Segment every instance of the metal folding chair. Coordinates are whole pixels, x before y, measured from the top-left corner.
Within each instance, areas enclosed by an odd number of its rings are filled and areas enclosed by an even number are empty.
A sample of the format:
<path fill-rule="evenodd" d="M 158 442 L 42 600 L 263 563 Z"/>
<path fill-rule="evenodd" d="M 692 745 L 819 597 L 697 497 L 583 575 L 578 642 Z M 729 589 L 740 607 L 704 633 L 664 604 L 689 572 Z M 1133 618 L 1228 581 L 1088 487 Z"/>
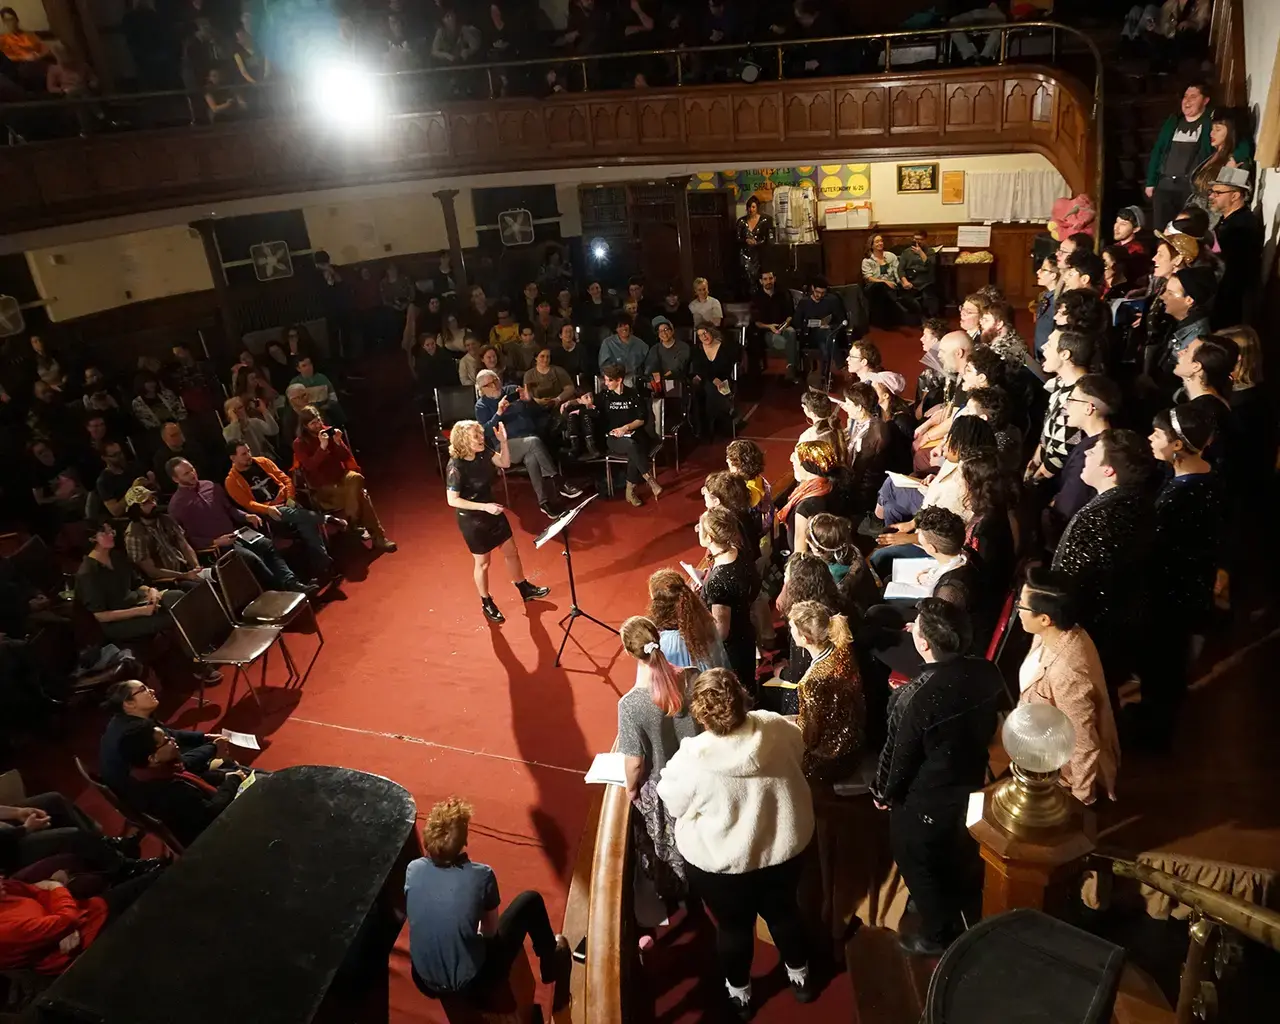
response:
<path fill-rule="evenodd" d="M 308 676 L 325 642 L 315 606 L 305 594 L 291 591 L 264 590 L 247 563 L 236 549 L 232 548 L 217 563 L 215 573 L 224 606 L 234 621 L 245 626 L 277 626 L 284 630 L 304 611 L 309 615 L 317 635 L 318 645 L 305 673 L 299 673 L 290 653 L 282 642 L 281 651 L 291 672 L 300 682 Z"/>
<path fill-rule="evenodd" d="M 434 436 L 434 445 L 440 476 L 444 476 L 445 455 L 448 449 L 448 434 L 456 422 L 475 418 L 476 389 L 470 385 L 460 385 L 435 389 L 434 395 L 438 414 L 439 430 Z M 424 431 L 426 427 L 424 418 Z"/>
<path fill-rule="evenodd" d="M 233 623 L 210 583 L 204 582 L 184 594 L 171 608 L 171 613 L 192 657 L 198 664 L 214 666 L 234 666 L 234 672 L 227 703 L 228 708 L 232 705 L 236 684 L 242 673 L 255 700 L 261 709 L 261 700 L 245 668 L 262 658 L 262 686 L 266 687 L 267 656 L 272 645 L 279 641 L 283 650 L 282 627 L 237 625 Z M 285 658 L 291 684 L 295 676 L 291 657 L 286 654 Z M 203 707 L 205 686 L 201 681 L 199 689 L 199 704 Z"/>

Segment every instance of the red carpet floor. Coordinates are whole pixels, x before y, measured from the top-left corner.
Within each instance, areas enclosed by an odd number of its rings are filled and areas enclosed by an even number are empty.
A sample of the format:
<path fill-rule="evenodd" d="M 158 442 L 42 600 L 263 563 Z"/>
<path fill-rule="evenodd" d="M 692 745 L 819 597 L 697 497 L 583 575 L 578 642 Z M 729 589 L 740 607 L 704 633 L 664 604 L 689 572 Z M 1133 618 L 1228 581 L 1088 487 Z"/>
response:
<path fill-rule="evenodd" d="M 442 481 L 412 414 L 389 415 L 387 409 L 408 409 L 407 397 L 379 393 L 377 419 L 366 425 L 364 458 L 375 503 L 400 552 L 358 565 L 319 612 L 327 642 L 302 689 L 268 688 L 261 713 L 242 685 L 228 708 L 228 684 L 212 689 L 204 709 L 166 693 L 166 709 L 173 724 L 210 730 L 224 726 L 260 734 L 264 747 L 254 762 L 267 769 L 302 763 L 338 764 L 391 777 L 411 791 L 422 817 L 436 800 L 457 793 L 474 803 L 471 856 L 495 867 L 505 899 L 528 887 L 545 894 L 553 923 L 560 922 L 589 794 L 582 777 L 596 752 L 609 749 L 616 732 L 616 701 L 631 685 L 634 670 L 614 635 L 583 619 L 576 623 L 560 669 L 552 666 L 561 635 L 556 623 L 570 605 L 563 560 L 556 544 L 535 551 L 532 538 L 546 525 L 525 479 L 511 479 L 512 516 L 528 578 L 552 587 L 550 598 L 523 607 L 496 561 L 491 588 L 508 622 L 492 628 L 481 615 L 471 576 L 471 560 L 445 503 Z M 647 576 L 655 569 L 698 556 L 693 524 L 702 508 L 699 485 L 707 472 L 722 466 L 723 443 L 693 450 L 677 472 L 664 462 L 662 498 L 636 510 L 618 499 L 595 502 L 574 527 L 572 540 L 579 600 L 583 609 L 614 625 L 645 608 Z M 687 931 L 663 941 L 653 962 L 661 1021 L 708 1020 L 702 1008 L 719 998 L 710 942 L 701 941 L 702 960 L 683 955 L 692 937 Z M 29 791 L 60 787 L 109 821 L 111 816 L 85 791 L 69 762 L 73 752 L 95 761 L 100 718 L 88 713 L 54 752 L 33 750 L 24 770 Z M 781 474 L 801 423 L 798 387 L 786 388 L 771 379 L 743 434 L 763 441 L 772 477 Z M 853 1020 L 847 980 L 839 977 L 813 1008 L 799 1008 L 786 992 L 766 1004 L 758 1020 Z M 391 1020 L 406 1023 L 444 1020 L 438 1004 L 420 997 L 408 977 L 405 933 L 392 963 Z M 889 365 L 914 379 L 919 354 L 914 334 L 875 334 Z M 370 379 L 391 382 L 403 377 L 397 355 L 371 368 Z M 296 657 L 310 659 L 316 638 L 304 634 L 289 639 Z M 771 949 L 759 958 L 758 973 L 777 958 Z"/>

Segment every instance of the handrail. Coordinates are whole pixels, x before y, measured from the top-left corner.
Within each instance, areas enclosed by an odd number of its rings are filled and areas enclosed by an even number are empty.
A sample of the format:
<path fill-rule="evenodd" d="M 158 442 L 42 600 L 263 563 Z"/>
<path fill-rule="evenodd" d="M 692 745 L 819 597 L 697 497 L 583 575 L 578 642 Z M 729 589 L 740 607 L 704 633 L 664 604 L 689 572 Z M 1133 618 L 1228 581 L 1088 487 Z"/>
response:
<path fill-rule="evenodd" d="M 569 64 L 585 64 L 595 61 L 614 61 L 648 57 L 676 57 L 682 66 L 683 59 L 692 55 L 775 49 L 780 53 L 788 48 L 875 41 L 886 41 L 886 74 L 891 71 L 892 40 L 1001 32 L 1000 64 L 1007 63 L 1007 34 L 1039 29 L 1065 33 L 1084 43 L 1095 62 L 1094 105 L 1092 116 L 1096 119 L 1102 100 L 1104 63 L 1101 53 L 1091 36 L 1074 27 L 1051 21 L 1024 21 L 971 26 L 939 27 L 910 30 L 830 36 L 808 39 L 752 41 L 741 43 L 619 51 L 601 54 L 573 55 L 384 72 L 369 71 L 370 78 L 388 81 L 495 71 L 511 68 L 545 67 L 556 68 Z M 71 106 L 90 106 L 106 103 L 126 103 L 165 98 L 202 99 L 207 90 L 199 88 L 143 92 L 126 92 L 59 99 L 25 101 L 3 104 L 0 111 L 64 110 Z M 264 83 L 224 83 L 217 87 L 222 92 L 246 93 L 279 91 L 291 87 L 287 83 L 268 82 Z M 492 79 L 490 75 L 491 99 L 499 98 L 492 94 Z"/>
<path fill-rule="evenodd" d="M 622 1024 L 626 1016 L 623 991 L 627 960 L 626 945 L 631 929 L 628 919 L 634 912 L 632 901 L 628 898 L 631 888 L 629 872 L 631 837 L 630 824 L 631 804 L 625 787 L 605 786 L 592 864 L 588 897 L 588 924 L 586 942 L 584 1021 Z"/>
<path fill-rule="evenodd" d="M 1134 879 L 1184 904 L 1197 913 L 1214 920 L 1271 949 L 1280 951 L 1280 913 L 1177 877 L 1144 864 L 1097 852 L 1094 857 L 1106 862 L 1115 875 Z"/>

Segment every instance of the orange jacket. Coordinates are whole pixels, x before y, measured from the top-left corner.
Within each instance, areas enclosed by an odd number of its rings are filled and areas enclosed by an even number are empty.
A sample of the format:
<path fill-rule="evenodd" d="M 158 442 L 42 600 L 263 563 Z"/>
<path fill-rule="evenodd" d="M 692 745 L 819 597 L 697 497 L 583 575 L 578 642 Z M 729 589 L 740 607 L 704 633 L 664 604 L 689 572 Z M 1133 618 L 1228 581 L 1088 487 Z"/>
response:
<path fill-rule="evenodd" d="M 238 506 L 260 515 L 267 515 L 269 506 L 256 501 L 248 483 L 240 471 L 233 466 L 227 475 L 224 486 L 228 495 Z M 279 506 L 294 498 L 295 490 L 292 479 L 277 467 L 273 461 L 266 457 L 253 457 L 253 461 L 282 488 L 273 505 Z"/>
<path fill-rule="evenodd" d="M 108 913 L 107 903 L 98 896 L 78 902 L 65 887 L 46 889 L 7 878 L 0 900 L 0 970 L 31 969 L 43 974 L 60 974 L 94 940 L 106 921 Z M 80 945 L 69 953 L 61 952 L 58 943 L 77 929 L 80 933 Z"/>

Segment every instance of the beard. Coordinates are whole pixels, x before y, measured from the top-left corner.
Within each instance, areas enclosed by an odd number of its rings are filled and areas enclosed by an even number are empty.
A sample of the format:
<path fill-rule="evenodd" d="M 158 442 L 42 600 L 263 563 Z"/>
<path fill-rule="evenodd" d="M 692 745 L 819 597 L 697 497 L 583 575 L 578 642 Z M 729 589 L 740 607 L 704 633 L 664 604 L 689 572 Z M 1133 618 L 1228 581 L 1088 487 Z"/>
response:
<path fill-rule="evenodd" d="M 979 342 L 983 344 L 990 345 L 992 341 L 1001 336 L 1001 330 L 999 325 L 993 325 L 990 329 L 982 330 L 979 337 Z"/>

